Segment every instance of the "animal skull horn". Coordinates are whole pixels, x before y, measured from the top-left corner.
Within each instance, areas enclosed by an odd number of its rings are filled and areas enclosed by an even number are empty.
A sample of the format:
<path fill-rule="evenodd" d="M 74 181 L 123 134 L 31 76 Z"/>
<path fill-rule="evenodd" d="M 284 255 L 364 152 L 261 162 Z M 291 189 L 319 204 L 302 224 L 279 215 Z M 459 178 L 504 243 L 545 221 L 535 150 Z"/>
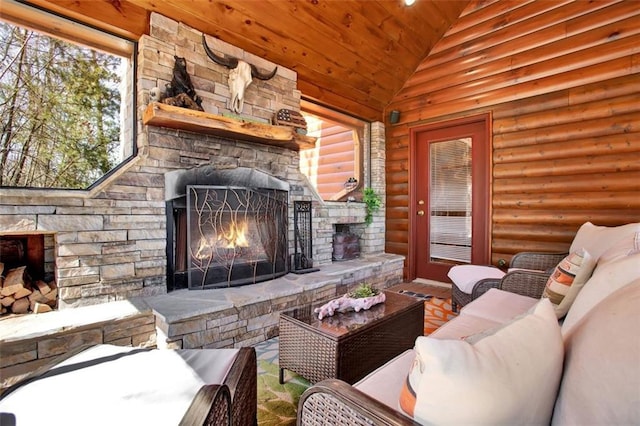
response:
<path fill-rule="evenodd" d="M 206 38 L 204 34 L 202 36 L 202 43 L 205 51 L 208 57 L 218 64 L 226 67 L 230 69 L 235 69 L 238 65 L 238 59 L 230 56 L 220 56 L 213 52 L 208 46 L 206 42 Z"/>
<path fill-rule="evenodd" d="M 208 57 L 218 64 L 226 67 L 230 69 L 228 81 L 231 94 L 230 108 L 237 113 L 241 113 L 243 107 L 244 97 L 244 92 L 251 82 L 253 77 L 263 80 L 268 80 L 274 77 L 277 72 L 277 67 L 271 72 L 260 72 L 255 65 L 240 61 L 236 58 L 229 56 L 220 56 L 214 53 L 207 45 L 204 33 L 202 36 L 202 43 L 205 51 Z"/>

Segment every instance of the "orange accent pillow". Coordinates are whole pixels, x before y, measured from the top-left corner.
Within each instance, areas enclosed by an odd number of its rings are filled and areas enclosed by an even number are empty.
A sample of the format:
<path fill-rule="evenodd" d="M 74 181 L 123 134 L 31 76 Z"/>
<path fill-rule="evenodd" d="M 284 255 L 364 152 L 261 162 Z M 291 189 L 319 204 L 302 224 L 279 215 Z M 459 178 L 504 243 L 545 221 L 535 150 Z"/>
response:
<path fill-rule="evenodd" d="M 558 264 L 549 278 L 542 295 L 543 298 L 548 298 L 552 303 L 556 312 L 557 317 L 561 318 L 565 316 L 579 291 L 584 285 L 591 275 L 595 266 L 595 261 L 590 254 L 585 251 L 571 253 Z"/>
<path fill-rule="evenodd" d="M 414 411 L 416 403 L 416 390 L 423 372 L 423 366 L 417 353 L 414 361 L 403 386 L 399 398 L 399 405 L 401 410 L 410 417 L 414 417 Z"/>

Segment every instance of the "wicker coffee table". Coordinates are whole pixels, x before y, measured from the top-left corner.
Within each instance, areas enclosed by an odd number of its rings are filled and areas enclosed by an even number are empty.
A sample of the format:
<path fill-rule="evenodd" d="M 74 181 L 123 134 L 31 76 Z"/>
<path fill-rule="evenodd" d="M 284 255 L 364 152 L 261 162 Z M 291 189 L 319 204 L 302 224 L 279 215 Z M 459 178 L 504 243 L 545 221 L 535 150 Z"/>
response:
<path fill-rule="evenodd" d="M 294 310 L 280 314 L 279 325 L 280 330 L 279 349 L 280 383 L 284 383 L 284 368 L 299 374 L 314 384 L 326 378 L 337 378 L 352 384 L 361 379 L 367 374 L 402 352 L 413 347 L 417 337 L 423 335 L 424 323 L 424 302 L 420 300 L 394 292 L 386 291 L 386 302 L 375 306 L 366 311 L 341 313 L 319 320 L 311 308 Z"/>

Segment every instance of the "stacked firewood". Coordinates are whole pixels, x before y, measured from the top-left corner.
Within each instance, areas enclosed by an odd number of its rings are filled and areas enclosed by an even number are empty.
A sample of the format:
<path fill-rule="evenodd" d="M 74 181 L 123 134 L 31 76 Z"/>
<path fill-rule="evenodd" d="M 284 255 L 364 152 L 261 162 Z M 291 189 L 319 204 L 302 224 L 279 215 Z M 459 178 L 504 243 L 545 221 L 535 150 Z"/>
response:
<path fill-rule="evenodd" d="M 5 273 L 5 264 L 0 262 L 0 314 L 23 314 L 31 312 L 36 313 L 48 312 L 56 308 L 58 290 L 54 280 L 49 283 L 40 280 L 33 281 L 28 274 L 26 266 L 22 266 L 11 269 Z"/>

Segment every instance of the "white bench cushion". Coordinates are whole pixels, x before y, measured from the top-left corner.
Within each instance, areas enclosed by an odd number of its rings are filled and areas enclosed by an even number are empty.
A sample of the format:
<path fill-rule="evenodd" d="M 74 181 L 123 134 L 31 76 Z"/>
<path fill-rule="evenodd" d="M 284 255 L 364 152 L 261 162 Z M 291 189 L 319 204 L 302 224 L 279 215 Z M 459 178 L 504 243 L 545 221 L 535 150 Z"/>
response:
<path fill-rule="evenodd" d="M 60 371 L 65 372 L 37 379 L 18 388 L 0 401 L 0 412 L 11 413 L 15 416 L 18 425 L 58 424 L 71 425 L 122 425 L 129 424 L 178 425 L 202 384 L 222 384 L 238 352 L 238 349 L 202 349 L 180 350 L 158 349 L 148 350 L 110 345 L 97 345 L 86 350 L 53 367 L 49 372 Z"/>
<path fill-rule="evenodd" d="M 501 279 L 506 273 L 496 267 L 475 265 L 457 265 L 450 268 L 450 269 L 447 275 L 460 290 L 468 294 L 471 294 L 474 286 L 480 279 L 490 278 Z"/>

